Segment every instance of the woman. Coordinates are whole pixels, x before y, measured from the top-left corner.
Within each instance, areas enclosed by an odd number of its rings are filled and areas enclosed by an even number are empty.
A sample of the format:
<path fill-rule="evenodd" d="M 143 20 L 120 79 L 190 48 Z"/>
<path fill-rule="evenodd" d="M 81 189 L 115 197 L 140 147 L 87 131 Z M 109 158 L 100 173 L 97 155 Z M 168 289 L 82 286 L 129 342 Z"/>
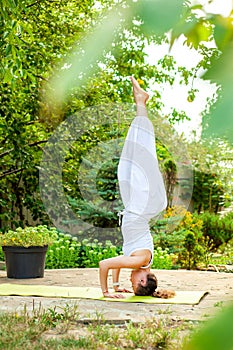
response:
<path fill-rule="evenodd" d="M 99 264 L 100 283 L 104 297 L 117 298 L 123 298 L 123 294 L 109 294 L 107 282 L 109 269 L 112 269 L 113 283 L 114 290 L 117 292 L 130 292 L 127 290 L 119 288 L 119 274 L 121 268 L 132 268 L 131 278 L 132 286 L 135 295 L 151 295 L 163 297 L 173 296 L 168 293 L 161 295 L 155 292 L 157 285 L 157 280 L 154 274 L 150 273 L 150 267 L 153 261 L 153 253 L 154 249 L 153 242 L 149 227 L 149 220 L 160 213 L 166 207 L 167 203 L 166 194 L 162 177 L 159 168 L 156 154 L 155 139 L 153 126 L 148 118 L 146 108 L 146 103 L 149 97 L 148 93 L 141 88 L 135 78 L 131 77 L 133 88 L 134 99 L 136 104 L 136 116 L 129 129 L 124 145 L 118 167 L 118 178 L 121 196 L 125 208 L 122 213 L 122 222 L 121 227 L 123 238 L 123 256 L 103 260 Z"/>

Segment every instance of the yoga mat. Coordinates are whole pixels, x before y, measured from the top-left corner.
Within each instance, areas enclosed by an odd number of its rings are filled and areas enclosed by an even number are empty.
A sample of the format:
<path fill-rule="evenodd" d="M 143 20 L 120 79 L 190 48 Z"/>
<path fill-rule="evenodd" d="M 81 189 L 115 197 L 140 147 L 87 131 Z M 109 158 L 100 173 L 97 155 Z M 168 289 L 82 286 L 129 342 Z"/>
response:
<path fill-rule="evenodd" d="M 161 304 L 189 304 L 193 305 L 198 304 L 201 300 L 209 292 L 201 291 L 177 291 L 175 297 L 167 299 L 156 298 L 147 296 L 136 296 L 130 293 L 122 293 L 125 297 L 125 299 L 119 299 L 103 298 L 100 288 L 88 287 L 73 287 L 69 286 L 67 287 L 61 286 L 33 285 L 11 284 L 0 284 L 0 296 L 33 296 L 37 297 L 60 298 L 74 298 L 83 299 L 102 300 L 107 301 L 130 302 L 138 303 Z"/>

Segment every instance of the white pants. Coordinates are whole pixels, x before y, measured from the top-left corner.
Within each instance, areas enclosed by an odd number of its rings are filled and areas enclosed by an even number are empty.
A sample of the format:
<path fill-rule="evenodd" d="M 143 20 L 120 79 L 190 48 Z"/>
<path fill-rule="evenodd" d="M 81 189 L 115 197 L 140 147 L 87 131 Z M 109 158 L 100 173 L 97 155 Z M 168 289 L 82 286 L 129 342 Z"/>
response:
<path fill-rule="evenodd" d="M 159 167 L 156 153 L 154 129 L 152 124 L 147 117 L 136 117 L 133 121 L 129 129 L 122 152 L 118 168 L 118 178 L 121 196 L 125 208 L 123 212 L 122 226 L 121 227 L 123 238 L 123 251 L 124 255 L 130 256 L 134 251 L 144 249 L 149 249 L 153 255 L 153 241 L 149 227 L 149 220 L 160 213 L 167 206 L 167 199 L 163 179 Z"/>
<path fill-rule="evenodd" d="M 129 129 L 122 152 L 118 168 L 118 178 L 121 196 L 124 206 L 126 211 L 134 213 L 149 219 L 159 214 L 167 206 L 167 199 L 163 179 L 159 167 L 156 153 L 154 129 L 152 124 L 147 117 L 136 117 L 133 121 Z"/>

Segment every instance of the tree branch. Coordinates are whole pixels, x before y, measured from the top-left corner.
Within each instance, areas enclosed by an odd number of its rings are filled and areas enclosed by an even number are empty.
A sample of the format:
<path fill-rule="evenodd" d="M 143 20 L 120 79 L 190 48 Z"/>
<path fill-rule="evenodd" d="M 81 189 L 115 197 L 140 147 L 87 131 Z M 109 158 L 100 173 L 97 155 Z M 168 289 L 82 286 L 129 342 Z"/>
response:
<path fill-rule="evenodd" d="M 43 143 L 47 143 L 48 140 L 40 140 L 42 141 L 37 141 L 33 143 L 27 145 L 31 147 L 36 146 Z"/>
<path fill-rule="evenodd" d="M 31 147 L 39 145 L 40 144 L 45 143 L 49 140 L 40 140 L 42 141 L 37 141 L 33 143 L 28 144 L 27 146 Z M 13 148 L 11 149 L 10 149 L 0 154 L 0 158 L 2 158 L 10 153 L 15 149 Z"/>
<path fill-rule="evenodd" d="M 40 1 L 35 1 L 35 2 L 31 4 L 26 6 L 26 8 L 29 8 L 40 3 Z"/>
<path fill-rule="evenodd" d="M 24 168 L 19 168 L 21 169 L 17 169 L 10 171 L 4 172 L 0 175 L 0 179 L 12 174 L 14 174 L 20 172 L 24 170 Z"/>
<path fill-rule="evenodd" d="M 0 154 L 0 158 L 2 158 L 6 155 L 10 153 L 12 150 L 13 152 L 13 148 L 11 149 L 6 151 Z"/>

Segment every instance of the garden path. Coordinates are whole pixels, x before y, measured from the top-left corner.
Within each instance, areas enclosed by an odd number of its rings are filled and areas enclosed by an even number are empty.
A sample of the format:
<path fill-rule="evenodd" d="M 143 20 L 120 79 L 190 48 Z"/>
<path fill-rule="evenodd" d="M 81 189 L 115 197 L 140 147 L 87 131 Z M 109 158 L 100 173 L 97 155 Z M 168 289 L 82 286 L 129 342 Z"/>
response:
<path fill-rule="evenodd" d="M 196 321 L 204 319 L 214 314 L 223 305 L 233 301 L 233 273 L 201 271 L 173 270 L 154 270 L 159 282 L 159 288 L 179 290 L 204 290 L 210 292 L 201 301 L 198 305 L 177 305 L 129 303 L 113 302 L 93 300 L 32 297 L 8 296 L 0 296 L 0 311 L 16 311 L 23 310 L 25 306 L 29 312 L 36 308 L 42 307 L 44 309 L 56 307 L 57 311 L 67 305 L 78 305 L 78 311 L 82 319 L 89 319 L 102 314 L 105 320 L 110 320 L 116 322 L 122 322 L 131 320 L 134 322 L 141 322 L 149 318 L 158 317 L 169 317 L 175 320 L 187 320 Z M 27 279 L 23 280 L 15 279 L 7 279 L 5 271 L 0 271 L 0 283 L 42 284 L 49 285 L 72 286 L 90 286 L 99 287 L 98 273 L 98 269 L 94 268 L 86 268 L 84 269 L 76 269 L 46 270 L 44 278 L 38 279 Z M 121 282 L 124 287 L 130 288 L 129 274 L 129 270 L 123 269 L 121 273 Z"/>

